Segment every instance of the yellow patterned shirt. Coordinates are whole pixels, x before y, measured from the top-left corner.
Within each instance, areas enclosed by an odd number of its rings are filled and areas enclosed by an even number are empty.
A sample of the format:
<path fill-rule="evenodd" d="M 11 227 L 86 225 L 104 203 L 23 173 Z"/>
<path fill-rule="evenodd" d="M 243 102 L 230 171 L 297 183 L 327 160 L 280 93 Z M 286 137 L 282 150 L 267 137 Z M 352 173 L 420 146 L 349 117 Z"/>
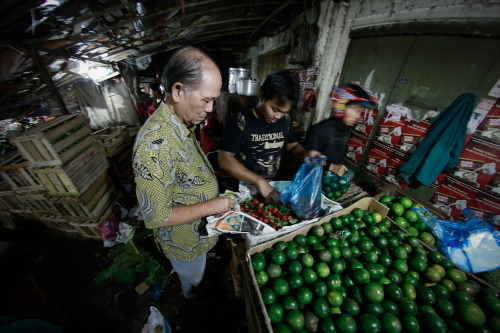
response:
<path fill-rule="evenodd" d="M 140 210 L 143 216 L 146 227 L 153 230 L 156 243 L 168 259 L 176 260 L 189 261 L 209 251 L 217 241 L 217 237 L 208 237 L 200 235 L 200 230 L 205 227 L 201 219 L 196 220 L 180 226 L 157 228 L 169 220 L 174 206 L 184 206 L 207 201 L 218 196 L 218 186 L 214 171 L 198 143 L 193 132 L 185 127 L 178 118 L 163 102 L 160 107 L 145 123 L 138 132 L 134 146 L 133 159 L 133 167 L 135 176 L 136 190 Z"/>

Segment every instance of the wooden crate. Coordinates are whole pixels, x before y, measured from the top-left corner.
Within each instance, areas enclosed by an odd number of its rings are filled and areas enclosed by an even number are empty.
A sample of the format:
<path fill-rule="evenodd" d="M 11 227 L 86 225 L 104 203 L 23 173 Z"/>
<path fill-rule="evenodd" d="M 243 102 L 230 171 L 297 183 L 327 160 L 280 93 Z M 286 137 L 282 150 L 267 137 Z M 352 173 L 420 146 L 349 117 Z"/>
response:
<path fill-rule="evenodd" d="M 106 156 L 111 157 L 116 155 L 131 145 L 131 139 L 126 126 L 120 126 L 116 127 L 111 127 L 100 130 L 92 133 L 92 135 L 96 140 L 100 142 L 105 150 Z"/>
<path fill-rule="evenodd" d="M 76 222 L 94 220 L 100 219 L 108 209 L 112 205 L 123 196 L 120 190 L 115 186 L 108 172 L 104 172 L 99 178 L 81 197 L 52 197 L 51 199 L 58 213 L 58 215 L 70 222 Z"/>
<path fill-rule="evenodd" d="M 112 176 L 118 184 L 132 184 L 134 180 L 134 177 L 132 165 L 132 158 L 133 146 L 130 144 L 127 149 L 123 150 L 114 156 L 108 158 L 110 165 L 110 169 L 112 173 Z"/>
<path fill-rule="evenodd" d="M 26 191 L 21 195 L 16 192 L 17 197 L 22 206 L 22 208 L 28 211 L 38 214 L 46 215 L 47 214 L 56 215 L 57 211 L 56 208 L 51 200 L 51 196 L 45 189 L 39 190 Z"/>
<path fill-rule="evenodd" d="M 119 206 L 114 204 L 114 201 L 102 215 L 99 219 L 93 220 L 84 221 L 76 222 L 70 222 L 72 226 L 76 229 L 79 234 L 84 237 L 89 238 L 101 239 L 102 237 L 100 233 L 100 225 L 103 220 L 109 217 L 113 216 L 117 216 L 119 213 Z"/>
<path fill-rule="evenodd" d="M 34 170 L 38 177 L 45 186 L 48 192 L 54 196 L 72 196 L 76 197 L 81 195 L 109 168 L 109 163 L 102 149 L 98 143 L 94 142 L 94 144 L 87 148 L 79 155 L 66 165 L 57 167 L 49 167 Z"/>
<path fill-rule="evenodd" d="M 3 228 L 13 230 L 18 229 L 18 227 L 16 223 L 16 218 L 14 214 L 9 211 L 4 210 L 0 210 L 0 224 Z"/>
<path fill-rule="evenodd" d="M 13 190 L 11 190 L 9 186 L 4 180 L 0 181 L 0 210 L 18 209 L 22 206 L 18 199 Z"/>
<path fill-rule="evenodd" d="M 52 229 L 63 231 L 69 233 L 76 233 L 79 231 L 74 227 L 67 221 L 63 218 L 58 216 L 52 215 L 42 215 L 37 219 L 48 227 Z"/>
<path fill-rule="evenodd" d="M 74 115 L 63 116 L 39 125 L 9 140 L 16 147 L 26 160 L 30 162 L 32 167 L 44 167 L 62 165 L 70 161 L 85 149 L 97 141 L 90 135 L 92 131 L 84 115 L 80 114 L 72 114 Z"/>
<path fill-rule="evenodd" d="M 41 190 L 45 188 L 32 169 L 29 162 L 16 150 L 1 158 L 0 163 L 0 176 L 9 186 L 13 190 L 20 193 L 24 191 Z"/>

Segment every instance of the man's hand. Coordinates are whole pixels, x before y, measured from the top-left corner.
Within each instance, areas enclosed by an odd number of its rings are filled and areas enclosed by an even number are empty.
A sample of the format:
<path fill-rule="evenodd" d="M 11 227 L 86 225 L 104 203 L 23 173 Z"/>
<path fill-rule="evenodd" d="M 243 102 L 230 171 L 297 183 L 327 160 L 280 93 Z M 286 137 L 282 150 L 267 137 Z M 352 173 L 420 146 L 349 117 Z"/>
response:
<path fill-rule="evenodd" d="M 348 168 L 345 166 L 341 164 L 330 164 L 329 169 L 332 172 L 338 175 L 338 176 L 342 176 L 346 171 L 347 173 Z"/>
<path fill-rule="evenodd" d="M 264 197 L 266 203 L 270 202 L 277 203 L 280 201 L 279 195 L 277 191 L 263 178 L 256 184 L 256 185 L 260 194 Z"/>

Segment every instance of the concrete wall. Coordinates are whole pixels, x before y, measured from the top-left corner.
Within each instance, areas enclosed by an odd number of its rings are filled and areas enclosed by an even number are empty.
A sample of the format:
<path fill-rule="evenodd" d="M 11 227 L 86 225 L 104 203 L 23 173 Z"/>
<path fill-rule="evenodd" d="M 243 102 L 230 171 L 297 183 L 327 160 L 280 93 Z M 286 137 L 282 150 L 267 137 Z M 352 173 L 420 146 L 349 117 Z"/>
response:
<path fill-rule="evenodd" d="M 353 34 L 369 36 L 371 34 L 420 34 L 427 33 L 456 34 L 459 29 L 463 34 L 488 36 L 500 34 L 496 29 L 500 21 L 500 0 L 359 0 L 335 3 L 331 0 L 322 0 L 320 4 L 319 16 L 317 22 L 320 29 L 313 62 L 310 67 L 316 67 L 320 68 L 316 84 L 317 105 L 315 112 L 306 113 L 302 119 L 301 129 L 306 130 L 311 123 L 315 123 L 329 116 L 331 104 L 329 98 L 332 86 L 338 85 L 350 39 Z M 293 21 L 289 30 L 281 33 L 272 38 L 262 38 L 257 47 L 250 48 L 247 55 L 247 59 L 252 59 L 252 76 L 256 75 L 259 56 L 287 46 L 290 32 L 303 22 L 304 17 L 300 16 Z"/>

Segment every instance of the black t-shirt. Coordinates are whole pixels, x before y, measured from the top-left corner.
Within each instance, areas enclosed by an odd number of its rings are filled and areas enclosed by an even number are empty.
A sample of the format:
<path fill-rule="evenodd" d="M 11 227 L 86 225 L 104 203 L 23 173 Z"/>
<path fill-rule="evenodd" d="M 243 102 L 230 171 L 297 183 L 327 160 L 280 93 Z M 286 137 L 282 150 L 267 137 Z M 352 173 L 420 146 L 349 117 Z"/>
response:
<path fill-rule="evenodd" d="M 227 118 L 220 147 L 220 149 L 234 154 L 237 159 L 249 169 L 269 180 L 273 179 L 279 169 L 283 149 L 286 144 L 298 141 L 293 130 L 293 125 L 289 115 L 286 115 L 273 124 L 269 124 L 264 121 L 257 118 L 253 112 L 252 107 L 248 107 Z"/>
<path fill-rule="evenodd" d="M 312 150 L 316 150 L 326 155 L 328 159 L 328 163 L 341 164 L 346 144 L 346 135 L 349 128 L 344 124 L 342 119 L 332 118 L 328 118 L 310 127 L 307 133 L 303 146 L 305 149 Z"/>

